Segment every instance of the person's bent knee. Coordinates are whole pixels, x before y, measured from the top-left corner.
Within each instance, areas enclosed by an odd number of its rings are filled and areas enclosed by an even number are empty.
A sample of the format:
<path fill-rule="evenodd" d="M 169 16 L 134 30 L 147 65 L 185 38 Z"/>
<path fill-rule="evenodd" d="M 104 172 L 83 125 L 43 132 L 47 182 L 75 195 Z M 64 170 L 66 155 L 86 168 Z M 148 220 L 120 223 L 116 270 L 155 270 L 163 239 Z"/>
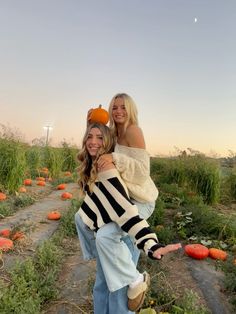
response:
<path fill-rule="evenodd" d="M 96 236 L 96 245 L 100 245 L 104 246 L 105 243 L 120 242 L 121 242 L 121 237 L 125 235 L 124 234 L 122 230 L 117 224 L 112 222 L 112 223 L 107 224 L 102 227 L 97 231 Z"/>

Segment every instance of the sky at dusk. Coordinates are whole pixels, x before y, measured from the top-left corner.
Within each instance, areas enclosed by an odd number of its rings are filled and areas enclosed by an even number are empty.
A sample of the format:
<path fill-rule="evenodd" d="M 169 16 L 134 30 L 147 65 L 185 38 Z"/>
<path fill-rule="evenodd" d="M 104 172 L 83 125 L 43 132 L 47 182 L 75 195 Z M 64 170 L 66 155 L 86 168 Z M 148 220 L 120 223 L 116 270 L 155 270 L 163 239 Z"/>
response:
<path fill-rule="evenodd" d="M 61 0 L 0 0 L 0 124 L 19 129 L 30 144 L 33 139 L 46 136 L 46 131 L 43 127 L 48 125 L 54 127 L 49 133 L 49 139 L 54 146 L 64 140 L 79 146 L 86 127 L 86 117 L 88 109 L 102 104 L 104 108 L 108 108 L 109 101 L 117 92 L 126 92 L 136 101 L 139 114 L 139 123 L 145 137 L 147 149 L 151 155 L 172 154 L 177 150 L 185 150 L 189 148 L 208 154 L 228 156 L 230 151 L 236 152 L 236 0 Z"/>

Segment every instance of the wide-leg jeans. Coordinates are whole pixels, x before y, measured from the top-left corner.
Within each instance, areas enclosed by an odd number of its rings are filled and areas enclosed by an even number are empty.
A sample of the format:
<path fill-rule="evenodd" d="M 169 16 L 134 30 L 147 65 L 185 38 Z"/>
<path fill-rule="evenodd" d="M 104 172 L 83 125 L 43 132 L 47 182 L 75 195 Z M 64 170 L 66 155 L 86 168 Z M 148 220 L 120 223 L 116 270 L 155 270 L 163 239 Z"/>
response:
<path fill-rule="evenodd" d="M 76 227 L 80 241 L 83 256 L 85 260 L 88 260 L 96 258 L 97 264 L 96 278 L 93 291 L 94 305 L 94 314 L 128 314 L 133 313 L 128 310 L 127 303 L 127 293 L 128 285 L 137 278 L 139 273 L 136 268 L 140 252 L 135 245 L 133 240 L 130 236 L 123 232 L 117 224 L 113 222 L 105 225 L 95 234 L 82 221 L 78 213 L 76 213 L 75 218 Z M 151 215 L 154 209 L 155 205 L 154 203 L 146 204 L 139 203 L 134 200 L 131 200 L 138 206 L 140 217 L 147 219 Z"/>

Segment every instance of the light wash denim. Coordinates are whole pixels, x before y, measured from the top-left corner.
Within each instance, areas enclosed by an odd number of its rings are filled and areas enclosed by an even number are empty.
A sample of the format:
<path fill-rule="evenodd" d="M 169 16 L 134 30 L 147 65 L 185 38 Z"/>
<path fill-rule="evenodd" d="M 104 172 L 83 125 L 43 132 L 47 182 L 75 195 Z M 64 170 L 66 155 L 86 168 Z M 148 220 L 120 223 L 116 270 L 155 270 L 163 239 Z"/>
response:
<path fill-rule="evenodd" d="M 94 304 L 94 314 L 128 314 L 133 313 L 128 310 L 127 303 L 127 289 L 129 284 L 137 278 L 139 273 L 136 268 L 140 252 L 139 251 L 134 243 L 134 239 L 121 230 L 121 228 L 115 223 L 109 223 L 100 228 L 96 234 L 85 225 L 81 219 L 78 213 L 76 213 L 75 218 L 76 227 L 80 241 L 83 256 L 85 260 L 88 260 L 96 258 L 97 264 L 96 279 L 93 292 Z M 146 220 L 152 213 L 155 207 L 155 203 L 144 204 L 133 200 L 131 201 L 138 206 L 140 216 Z"/>

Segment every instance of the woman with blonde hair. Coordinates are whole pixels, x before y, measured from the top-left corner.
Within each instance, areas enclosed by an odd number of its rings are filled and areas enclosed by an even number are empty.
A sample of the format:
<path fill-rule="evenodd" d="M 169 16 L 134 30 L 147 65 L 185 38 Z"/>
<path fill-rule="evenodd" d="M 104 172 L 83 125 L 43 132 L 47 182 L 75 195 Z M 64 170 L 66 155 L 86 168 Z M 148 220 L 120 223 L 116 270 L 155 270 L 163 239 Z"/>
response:
<path fill-rule="evenodd" d="M 96 233 L 95 239 L 96 245 L 88 254 L 92 254 L 97 260 L 97 266 L 96 279 L 93 292 L 94 298 L 94 314 L 123 314 L 130 313 L 128 309 L 139 308 L 144 298 L 149 281 L 148 273 L 140 274 L 137 270 L 132 258 L 129 248 L 121 238 L 127 233 L 136 240 L 136 246 L 144 251 L 150 258 L 159 259 L 168 252 L 174 251 L 180 248 L 180 244 L 163 246 L 159 244 L 155 233 L 150 230 L 147 221 L 140 217 L 136 205 L 130 200 L 128 190 L 119 173 L 113 163 L 107 163 L 101 170 L 97 169 L 97 160 L 104 154 L 111 154 L 113 147 L 113 141 L 108 127 L 100 124 L 89 124 L 83 140 L 83 146 L 78 158 L 80 160 L 79 173 L 79 185 L 85 196 L 81 207 L 75 216 L 80 222 L 76 224 L 80 240 L 83 253 L 87 249 L 83 247 L 84 241 L 84 232 L 93 231 Z M 142 279 L 137 288 L 127 287 L 127 283 L 135 283 L 141 275 Z M 114 238 L 112 243 L 106 241 L 100 245 L 104 240 L 106 234 L 109 239 L 111 230 Z M 142 300 L 132 297 L 138 291 Z M 81 221 L 84 226 L 90 227 L 87 231 L 81 228 Z M 117 279 L 124 289 L 116 288 L 117 284 Z M 127 299 L 127 288 L 130 296 L 129 302 Z M 117 247 L 120 251 L 117 255 Z"/>

